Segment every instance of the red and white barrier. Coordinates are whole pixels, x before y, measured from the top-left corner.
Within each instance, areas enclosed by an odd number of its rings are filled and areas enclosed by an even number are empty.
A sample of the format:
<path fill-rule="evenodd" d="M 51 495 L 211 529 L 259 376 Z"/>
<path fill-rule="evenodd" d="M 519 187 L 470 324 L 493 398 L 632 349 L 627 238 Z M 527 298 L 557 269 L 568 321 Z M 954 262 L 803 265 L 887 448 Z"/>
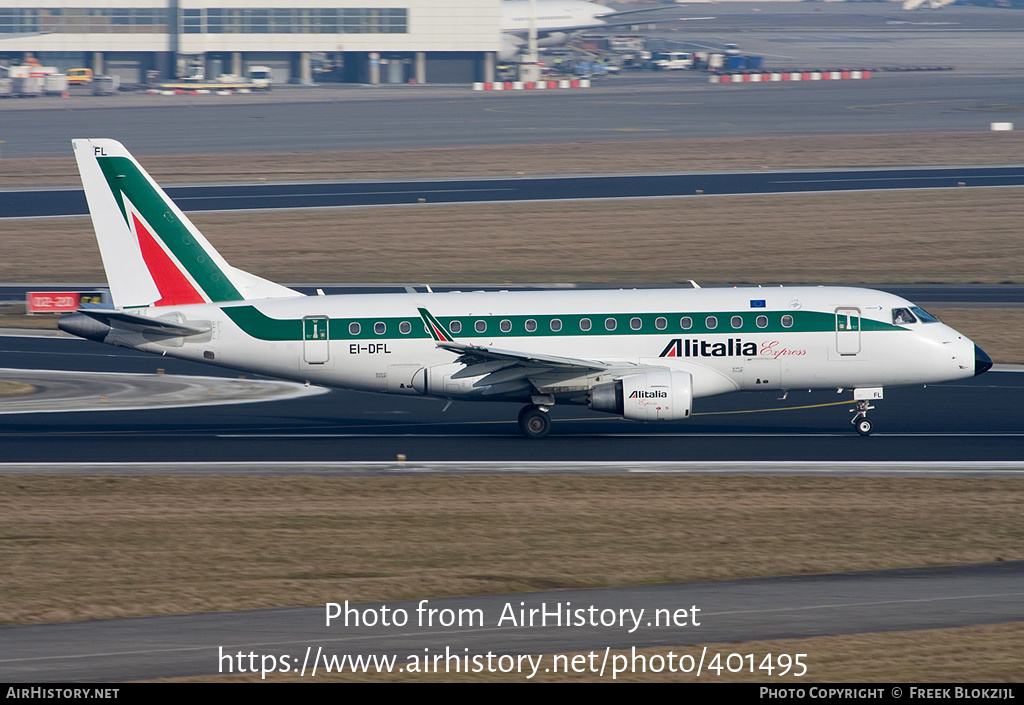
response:
<path fill-rule="evenodd" d="M 708 83 L 729 83 L 803 81 L 850 80 L 861 80 L 871 78 L 871 70 L 856 70 L 845 69 L 841 70 L 819 71 L 760 72 L 725 73 L 711 75 Z"/>
<path fill-rule="evenodd" d="M 221 89 L 217 90 L 205 89 L 191 89 L 189 90 L 178 88 L 172 89 L 147 89 L 145 92 L 150 95 L 162 95 L 166 96 L 179 95 L 188 95 L 192 96 L 199 95 L 209 95 L 213 94 L 220 95 L 232 95 L 236 93 L 251 93 L 250 89 Z"/>
<path fill-rule="evenodd" d="M 510 82 L 476 82 L 472 84 L 473 91 L 516 90 L 543 90 L 592 87 L 590 79 L 560 79 L 558 80 L 544 80 L 535 82 L 531 81 L 524 82 L 520 81 Z"/>

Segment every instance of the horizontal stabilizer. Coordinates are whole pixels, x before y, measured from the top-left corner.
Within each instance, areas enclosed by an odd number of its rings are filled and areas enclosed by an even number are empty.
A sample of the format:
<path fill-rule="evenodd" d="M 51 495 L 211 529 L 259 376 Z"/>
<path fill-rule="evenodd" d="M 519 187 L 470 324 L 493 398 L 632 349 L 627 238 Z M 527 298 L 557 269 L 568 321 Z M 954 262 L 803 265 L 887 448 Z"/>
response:
<path fill-rule="evenodd" d="M 213 326 L 208 322 L 192 322 L 186 323 L 165 318 L 153 318 L 117 311 L 95 310 L 81 310 L 61 317 L 57 323 L 60 329 L 77 336 L 93 340 L 102 341 L 111 330 L 116 328 L 121 330 L 168 337 L 185 337 L 209 332 Z"/>

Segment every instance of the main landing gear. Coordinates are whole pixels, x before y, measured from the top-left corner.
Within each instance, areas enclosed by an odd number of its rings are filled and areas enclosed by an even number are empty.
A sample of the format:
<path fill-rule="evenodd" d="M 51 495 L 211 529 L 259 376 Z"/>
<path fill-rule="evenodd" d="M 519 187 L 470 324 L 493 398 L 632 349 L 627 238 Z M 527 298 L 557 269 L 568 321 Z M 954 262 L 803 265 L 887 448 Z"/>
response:
<path fill-rule="evenodd" d="M 518 418 L 518 423 L 523 434 L 528 438 L 537 439 L 546 437 L 549 433 L 551 429 L 551 420 L 547 412 L 548 406 L 527 405 L 520 412 Z"/>

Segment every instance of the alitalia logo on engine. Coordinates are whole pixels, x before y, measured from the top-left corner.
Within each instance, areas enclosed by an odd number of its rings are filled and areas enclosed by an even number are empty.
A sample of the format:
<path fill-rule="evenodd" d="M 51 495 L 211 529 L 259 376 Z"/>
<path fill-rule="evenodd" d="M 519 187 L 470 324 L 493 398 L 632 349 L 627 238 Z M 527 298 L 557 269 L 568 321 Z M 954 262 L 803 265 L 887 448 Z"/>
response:
<path fill-rule="evenodd" d="M 643 399 L 666 398 L 668 396 L 666 392 L 657 390 L 656 391 L 634 390 L 629 396 L 630 399 Z"/>
<path fill-rule="evenodd" d="M 758 355 L 758 345 L 754 342 L 745 342 L 741 339 L 737 338 L 719 342 L 712 342 L 693 339 L 672 339 L 661 353 L 659 357 L 722 357 L 737 356 L 752 357 Z"/>

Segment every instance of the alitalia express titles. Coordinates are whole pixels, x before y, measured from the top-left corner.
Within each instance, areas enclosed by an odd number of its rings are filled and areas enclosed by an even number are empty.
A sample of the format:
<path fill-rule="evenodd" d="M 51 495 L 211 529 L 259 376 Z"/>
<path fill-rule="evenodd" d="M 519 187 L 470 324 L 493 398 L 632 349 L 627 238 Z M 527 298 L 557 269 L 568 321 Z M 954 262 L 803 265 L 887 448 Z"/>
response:
<path fill-rule="evenodd" d="M 777 359 L 784 356 L 798 356 L 806 354 L 806 349 L 794 349 L 785 347 L 780 341 L 775 340 L 758 343 L 754 342 L 745 342 L 739 338 L 731 338 L 726 341 L 712 342 L 706 340 L 677 338 L 670 341 L 659 356 L 664 357 L 771 357 Z"/>

